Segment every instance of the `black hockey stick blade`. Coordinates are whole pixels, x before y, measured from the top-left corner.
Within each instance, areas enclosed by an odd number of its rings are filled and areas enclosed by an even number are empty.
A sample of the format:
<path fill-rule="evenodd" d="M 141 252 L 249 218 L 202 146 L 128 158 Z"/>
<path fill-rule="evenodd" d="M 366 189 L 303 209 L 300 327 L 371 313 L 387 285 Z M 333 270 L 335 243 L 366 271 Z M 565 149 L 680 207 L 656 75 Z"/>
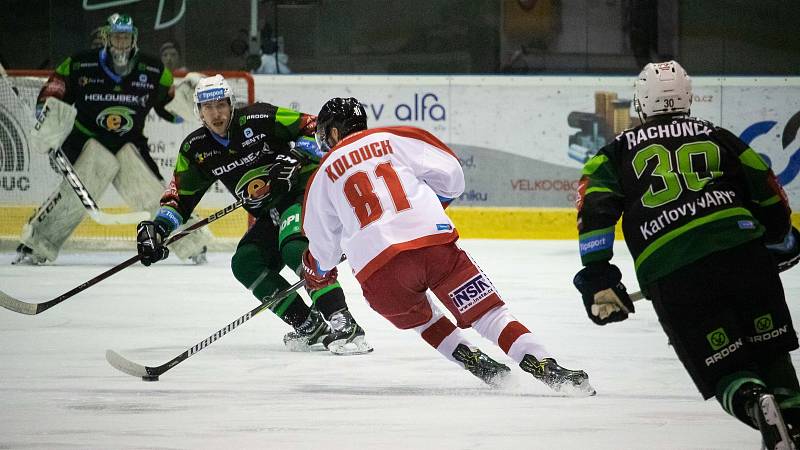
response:
<path fill-rule="evenodd" d="M 141 257 L 138 254 L 134 256 L 76 287 L 69 291 L 53 299 L 42 303 L 30 303 L 15 298 L 0 290 L 0 306 L 6 309 L 19 313 L 29 315 L 34 315 L 39 314 L 64 301 L 139 261 Z M 195 223 L 181 231 L 171 236 L 166 240 L 164 245 L 168 245 L 188 235 L 193 231 L 219 219 L 242 206 L 243 202 L 240 200 Z"/>
<path fill-rule="evenodd" d="M 305 280 L 301 279 L 300 281 L 275 294 L 271 297 L 262 301 L 258 306 L 244 314 L 234 321 L 165 363 L 155 367 L 145 366 L 129 360 L 113 350 L 106 350 L 106 359 L 111 366 L 124 373 L 150 381 L 157 381 L 159 376 L 208 346 L 267 308 L 279 300 L 305 286 Z"/>

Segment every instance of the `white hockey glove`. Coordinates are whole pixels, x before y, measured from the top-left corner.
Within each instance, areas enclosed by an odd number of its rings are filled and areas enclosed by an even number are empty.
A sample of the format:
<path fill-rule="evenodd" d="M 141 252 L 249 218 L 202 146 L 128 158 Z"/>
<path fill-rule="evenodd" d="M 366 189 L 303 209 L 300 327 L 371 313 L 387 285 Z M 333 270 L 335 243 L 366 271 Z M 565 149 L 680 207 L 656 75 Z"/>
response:
<path fill-rule="evenodd" d="M 70 133 L 72 129 L 77 112 L 72 106 L 54 97 L 48 97 L 43 107 L 39 120 L 30 133 L 30 146 L 34 151 L 42 153 L 47 153 L 52 149 L 59 148 Z"/>
<path fill-rule="evenodd" d="M 185 120 L 190 120 L 195 117 L 194 92 L 196 86 L 199 81 L 204 75 L 197 72 L 189 72 L 175 87 L 174 98 L 165 107 L 166 110 L 181 117 Z"/>

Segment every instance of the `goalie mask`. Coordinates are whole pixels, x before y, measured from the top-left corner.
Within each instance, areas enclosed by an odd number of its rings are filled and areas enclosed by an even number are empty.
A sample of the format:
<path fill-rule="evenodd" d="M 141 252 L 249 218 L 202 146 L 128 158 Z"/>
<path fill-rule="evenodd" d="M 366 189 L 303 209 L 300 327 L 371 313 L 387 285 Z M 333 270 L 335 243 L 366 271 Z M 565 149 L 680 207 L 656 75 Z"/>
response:
<path fill-rule="evenodd" d="M 231 88 L 229 84 L 222 75 L 217 74 L 213 76 L 202 78 L 198 81 L 194 91 L 195 114 L 204 124 L 208 128 L 215 132 L 205 121 L 200 111 L 202 103 L 217 101 L 227 99 L 230 109 L 230 117 L 225 127 L 226 133 L 234 114 L 235 104 L 235 99 Z M 220 135 L 225 133 L 216 133 Z"/>
<path fill-rule="evenodd" d="M 665 114 L 689 114 L 692 98 L 691 80 L 683 67 L 675 61 L 669 61 L 660 63 L 649 63 L 642 70 L 634 86 L 634 107 L 643 123 L 650 116 Z"/>
<path fill-rule="evenodd" d="M 108 17 L 108 24 L 104 27 L 103 34 L 103 39 L 105 47 L 108 52 L 112 57 L 114 65 L 118 67 L 126 66 L 129 62 L 132 56 L 137 50 L 137 40 L 138 32 L 133 23 L 132 17 L 128 15 L 115 13 Z"/>
<path fill-rule="evenodd" d="M 355 132 L 367 129 L 367 115 L 364 108 L 356 98 L 334 98 L 328 101 L 322 108 L 317 117 L 317 123 L 315 137 L 319 149 L 323 152 L 327 152 L 331 150 L 329 140 L 331 129 L 336 128 L 339 133 L 339 140 Z"/>

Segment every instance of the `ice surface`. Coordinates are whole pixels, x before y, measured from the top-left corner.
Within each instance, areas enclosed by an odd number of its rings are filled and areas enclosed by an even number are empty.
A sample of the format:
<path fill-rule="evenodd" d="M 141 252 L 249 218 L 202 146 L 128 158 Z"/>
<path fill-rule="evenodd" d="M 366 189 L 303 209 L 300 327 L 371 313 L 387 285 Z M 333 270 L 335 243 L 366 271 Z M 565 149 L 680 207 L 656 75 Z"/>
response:
<path fill-rule="evenodd" d="M 282 335 L 290 330 L 267 310 L 149 384 L 115 370 L 103 358 L 109 347 L 144 365 L 160 365 L 237 318 L 257 304 L 229 273 L 230 254 L 210 254 L 208 265 L 196 267 L 171 259 L 148 268 L 138 265 L 127 269 L 38 316 L 25 316 L 0 309 L 0 448 L 198 449 L 203 448 L 315 449 L 759 449 L 759 435 L 725 414 L 715 401 L 703 402 L 667 342 L 649 302 L 637 302 L 637 313 L 626 322 L 598 328 L 588 320 L 570 280 L 580 264 L 574 241 L 461 241 L 489 275 L 518 318 L 539 336 L 562 365 L 586 370 L 599 395 L 589 398 L 560 398 L 515 366 L 511 387 L 494 390 L 438 355 L 413 332 L 396 330 L 367 306 L 347 266 L 339 272 L 351 309 L 376 351 L 369 355 L 342 357 L 323 352 L 292 353 L 283 348 Z M 0 254 L 0 290 L 29 302 L 43 302 L 63 293 L 129 257 L 130 253 L 66 254 L 50 267 L 9 266 L 12 254 Z M 791 310 L 799 317 L 800 269 L 782 274 Z M 615 259 L 630 290 L 637 289 L 628 252 L 618 244 Z M 498 349 L 469 330 L 479 348 L 500 360 L 511 363 Z"/>

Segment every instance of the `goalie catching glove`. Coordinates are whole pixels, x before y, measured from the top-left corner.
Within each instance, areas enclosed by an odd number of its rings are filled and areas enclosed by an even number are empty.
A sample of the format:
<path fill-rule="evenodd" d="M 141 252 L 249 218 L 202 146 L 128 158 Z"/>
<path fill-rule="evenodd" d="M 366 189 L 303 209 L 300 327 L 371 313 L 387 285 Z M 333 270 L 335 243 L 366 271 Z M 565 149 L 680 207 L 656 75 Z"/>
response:
<path fill-rule="evenodd" d="M 579 271 L 574 278 L 573 283 L 582 295 L 583 302 L 589 318 L 597 325 L 604 325 L 608 323 L 622 321 L 628 318 L 629 314 L 635 312 L 634 305 L 621 281 L 621 271 L 614 265 L 605 262 L 591 264 Z"/>
<path fill-rule="evenodd" d="M 48 97 L 45 102 L 36 124 L 30 134 L 30 147 L 35 151 L 42 153 L 48 153 L 50 150 L 59 148 L 71 132 L 77 112 L 72 106 L 54 97 Z"/>
<path fill-rule="evenodd" d="M 317 261 L 311 254 L 309 250 L 306 250 L 303 255 L 302 260 L 303 277 L 306 282 L 306 288 L 311 291 L 318 290 L 337 282 L 338 271 L 335 267 L 328 271 L 323 271 L 320 269 Z"/>
<path fill-rule="evenodd" d="M 163 245 L 168 233 L 166 228 L 162 223 L 150 221 L 141 221 L 137 227 L 137 252 L 140 257 L 140 261 L 143 265 L 148 266 L 158 261 L 165 259 L 169 256 L 169 249 Z"/>
<path fill-rule="evenodd" d="M 777 265 L 778 272 L 782 272 L 795 266 L 800 260 L 800 232 L 797 228 L 793 227 L 781 242 L 765 245 L 772 255 Z"/>

